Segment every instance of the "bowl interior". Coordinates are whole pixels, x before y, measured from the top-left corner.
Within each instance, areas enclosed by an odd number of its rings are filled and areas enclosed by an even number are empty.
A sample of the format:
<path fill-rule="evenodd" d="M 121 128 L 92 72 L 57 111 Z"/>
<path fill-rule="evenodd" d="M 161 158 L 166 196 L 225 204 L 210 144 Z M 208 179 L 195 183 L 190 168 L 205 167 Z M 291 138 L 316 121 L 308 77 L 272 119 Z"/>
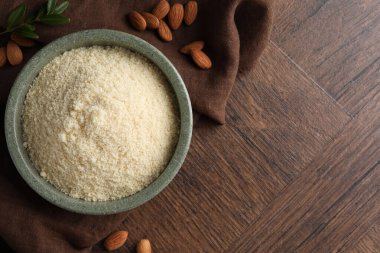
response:
<path fill-rule="evenodd" d="M 83 31 L 64 36 L 49 44 L 42 49 L 27 63 L 18 76 L 9 95 L 5 116 L 5 132 L 8 148 L 13 161 L 18 171 L 31 188 L 48 201 L 64 209 L 79 213 L 92 214 L 110 214 L 128 210 L 138 206 L 152 198 L 165 188 L 178 172 L 186 156 L 190 143 L 192 131 L 192 114 L 190 100 L 185 86 L 178 72 L 168 59 L 157 49 L 148 43 L 130 34 L 106 29 L 96 29 Z M 166 76 L 172 86 L 178 102 L 180 117 L 180 132 L 178 142 L 174 153 L 168 165 L 157 179 L 147 187 L 133 195 L 117 200 L 98 202 L 91 202 L 73 198 L 60 191 L 41 177 L 31 162 L 22 144 L 21 114 L 25 97 L 31 84 L 42 68 L 54 58 L 66 51 L 76 48 L 94 45 L 115 46 L 124 47 L 143 55 L 157 65 Z"/>

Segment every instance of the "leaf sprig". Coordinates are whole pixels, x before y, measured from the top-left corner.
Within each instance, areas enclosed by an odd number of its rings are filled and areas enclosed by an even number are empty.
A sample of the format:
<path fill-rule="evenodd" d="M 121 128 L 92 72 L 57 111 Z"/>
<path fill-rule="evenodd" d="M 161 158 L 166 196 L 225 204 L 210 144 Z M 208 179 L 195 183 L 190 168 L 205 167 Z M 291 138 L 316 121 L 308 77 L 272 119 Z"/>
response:
<path fill-rule="evenodd" d="M 22 37 L 33 39 L 38 39 L 39 37 L 36 31 L 36 23 L 42 23 L 48 25 L 59 25 L 68 24 L 71 19 L 61 14 L 69 7 L 69 1 L 65 0 L 61 3 L 57 5 L 57 0 L 49 0 L 44 4 L 38 9 L 32 12 L 28 16 L 26 13 L 27 8 L 25 4 L 26 3 L 22 3 L 12 10 L 7 19 L 6 27 L 4 31 L 0 32 L 0 35 L 8 33 L 14 33 Z"/>

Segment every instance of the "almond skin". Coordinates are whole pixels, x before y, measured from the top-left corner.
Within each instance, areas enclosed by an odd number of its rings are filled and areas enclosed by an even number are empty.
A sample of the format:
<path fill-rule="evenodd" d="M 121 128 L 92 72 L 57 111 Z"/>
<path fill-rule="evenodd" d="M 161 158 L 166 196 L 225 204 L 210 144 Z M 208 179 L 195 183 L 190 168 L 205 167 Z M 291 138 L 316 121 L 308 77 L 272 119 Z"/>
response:
<path fill-rule="evenodd" d="M 7 60 L 7 56 L 6 49 L 5 47 L 0 47 L 0 67 L 2 67 L 6 64 Z"/>
<path fill-rule="evenodd" d="M 22 62 L 23 58 L 23 54 L 20 48 L 15 42 L 11 41 L 9 41 L 7 45 L 7 57 L 10 64 L 14 66 L 19 64 Z"/>
<path fill-rule="evenodd" d="M 184 8 L 182 4 L 177 3 L 173 5 L 168 15 L 168 22 L 170 26 L 173 30 L 177 30 L 181 25 L 184 17 Z"/>
<path fill-rule="evenodd" d="M 143 31 L 145 30 L 147 26 L 147 22 L 146 21 L 142 15 L 136 11 L 133 11 L 128 14 L 128 19 L 130 23 L 135 29 L 139 31 Z"/>
<path fill-rule="evenodd" d="M 141 14 L 144 18 L 147 24 L 147 28 L 150 29 L 157 29 L 159 26 L 159 19 L 154 15 L 150 13 L 146 12 L 142 12 Z"/>
<path fill-rule="evenodd" d="M 22 47 L 32 47 L 36 44 L 34 40 L 22 37 L 14 33 L 12 33 L 11 36 L 11 40 L 15 42 L 17 44 Z"/>
<path fill-rule="evenodd" d="M 190 1 L 185 5 L 184 16 L 184 21 L 186 25 L 190 26 L 195 20 L 197 16 L 198 12 L 198 5 L 196 1 Z"/>
<path fill-rule="evenodd" d="M 204 48 L 205 42 L 203 41 L 195 41 L 186 45 L 180 49 L 180 52 L 184 54 L 191 54 L 189 53 L 193 50 L 202 50 Z"/>
<path fill-rule="evenodd" d="M 190 53 L 191 56 L 196 65 L 200 68 L 205 70 L 210 69 L 211 69 L 212 65 L 212 63 L 210 59 L 203 51 L 199 50 L 192 50 Z"/>
<path fill-rule="evenodd" d="M 123 246 L 125 243 L 128 237 L 128 232 L 126 231 L 121 231 L 123 230 L 119 231 L 118 231 L 111 234 L 106 238 L 103 244 L 103 245 L 107 251 L 112 251 L 117 249 Z"/>
<path fill-rule="evenodd" d="M 157 3 L 152 12 L 152 14 L 156 16 L 159 20 L 163 19 L 169 13 L 170 9 L 170 5 L 167 0 L 162 0 L 158 3 Z"/>
<path fill-rule="evenodd" d="M 148 239 L 142 239 L 138 244 L 136 250 L 137 253 L 152 253 L 152 250 L 150 242 Z"/>
<path fill-rule="evenodd" d="M 162 40 L 167 42 L 172 41 L 173 38 L 172 33 L 169 27 L 166 23 L 165 21 L 161 20 L 160 19 L 160 23 L 158 29 L 158 33 L 160 37 Z"/>

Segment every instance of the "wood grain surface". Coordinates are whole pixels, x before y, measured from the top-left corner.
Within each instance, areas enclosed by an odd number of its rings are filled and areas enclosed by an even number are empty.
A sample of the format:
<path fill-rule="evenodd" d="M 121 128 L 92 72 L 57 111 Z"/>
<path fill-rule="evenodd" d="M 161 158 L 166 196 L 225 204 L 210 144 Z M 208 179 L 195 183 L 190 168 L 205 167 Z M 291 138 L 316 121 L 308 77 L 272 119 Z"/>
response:
<path fill-rule="evenodd" d="M 356 119 L 352 120 L 336 138 L 308 165 L 300 176 L 262 213 L 231 247 L 227 252 L 250 252 L 250 250 L 260 252 L 338 252 L 352 244 L 363 233 L 380 217 L 380 166 L 379 162 L 380 152 L 380 117 L 370 117 L 380 110 L 380 94 L 377 103 L 369 105 Z"/>
<path fill-rule="evenodd" d="M 376 0 L 288 0 L 284 1 L 278 1 L 275 25 L 272 36 L 273 40 L 323 88 L 342 105 L 345 111 L 352 115 L 356 114 L 380 90 L 380 52 L 379 48 L 380 40 L 380 1 Z"/>
<path fill-rule="evenodd" d="M 151 201 L 129 213 L 127 218 L 120 228 L 131 232 L 127 244 L 117 252 L 134 252 L 134 247 L 140 238 L 150 238 L 155 252 L 363 252 L 379 252 L 380 242 L 380 41 L 380 2 L 376 0 L 341 1 L 337 0 L 288 0 L 278 2 L 276 20 L 271 42 L 254 70 L 245 75 L 239 75 L 227 107 L 227 125 L 220 127 L 202 117 L 196 126 L 189 154 L 179 174 L 164 192 Z M 99 242 L 92 252 L 105 252 Z"/>
<path fill-rule="evenodd" d="M 379 253 L 380 251 L 380 242 L 379 237 L 380 239 L 380 222 L 379 222 L 373 226 L 368 232 L 364 234 L 358 243 L 354 247 L 347 251 L 348 252 L 352 253 L 359 252 L 368 252 Z"/>

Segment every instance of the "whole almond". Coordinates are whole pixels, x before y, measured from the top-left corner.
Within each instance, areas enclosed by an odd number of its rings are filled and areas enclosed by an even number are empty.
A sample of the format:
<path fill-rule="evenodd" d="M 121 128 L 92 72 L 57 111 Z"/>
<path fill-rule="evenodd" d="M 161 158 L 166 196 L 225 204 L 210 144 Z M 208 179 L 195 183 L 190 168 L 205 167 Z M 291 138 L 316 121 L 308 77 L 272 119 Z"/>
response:
<path fill-rule="evenodd" d="M 142 15 L 136 11 L 133 11 L 128 14 L 128 19 L 130 23 L 135 29 L 139 31 L 143 31 L 145 30 L 147 26 L 147 22 L 146 21 Z"/>
<path fill-rule="evenodd" d="M 198 5 L 196 1 L 190 1 L 185 5 L 184 14 L 184 21 L 186 25 L 191 25 L 195 20 L 197 16 L 198 12 Z"/>
<path fill-rule="evenodd" d="M 103 244 L 106 250 L 111 251 L 115 250 L 119 248 L 124 245 L 128 237 L 128 232 L 126 231 L 118 231 L 109 235 L 105 240 Z"/>
<path fill-rule="evenodd" d="M 173 37 L 172 38 L 172 33 L 169 27 L 166 23 L 165 21 L 161 20 L 160 19 L 160 23 L 158 29 L 158 33 L 162 40 L 166 41 L 167 42 L 172 41 Z"/>
<path fill-rule="evenodd" d="M 141 14 L 144 18 L 147 24 L 147 28 L 150 29 L 157 29 L 159 26 L 159 19 L 154 15 L 150 13 L 146 12 L 142 12 Z"/>
<path fill-rule="evenodd" d="M 196 64 L 196 65 L 202 69 L 206 70 L 207 69 L 211 69 L 212 65 L 212 63 L 210 59 L 203 51 L 199 50 L 193 50 L 191 51 L 190 52 L 191 56 L 193 60 Z"/>
<path fill-rule="evenodd" d="M 6 48 L 4 47 L 0 47 L 0 67 L 4 66 L 5 65 L 7 61 L 7 57 Z"/>
<path fill-rule="evenodd" d="M 168 22 L 170 26 L 173 30 L 177 30 L 181 25 L 183 20 L 184 14 L 184 8 L 182 4 L 178 3 L 177 3 L 173 5 L 168 15 Z"/>
<path fill-rule="evenodd" d="M 170 9 L 170 5 L 167 0 L 162 0 L 158 3 L 157 3 L 152 12 L 152 14 L 156 16 L 159 19 L 163 19 L 169 13 Z"/>
<path fill-rule="evenodd" d="M 204 48 L 205 42 L 203 41 L 195 41 L 186 45 L 180 49 L 180 52 L 184 54 L 191 54 L 189 53 L 193 50 L 202 50 Z"/>
<path fill-rule="evenodd" d="M 31 47 L 35 46 L 35 42 L 34 40 L 22 37 L 14 33 L 12 33 L 11 36 L 11 40 L 15 42 L 17 44 L 22 47 Z"/>
<path fill-rule="evenodd" d="M 7 45 L 7 57 L 10 64 L 14 66 L 19 64 L 21 63 L 23 59 L 23 55 L 21 50 L 19 46 L 14 42 L 13 41 L 9 41 Z"/>
<path fill-rule="evenodd" d="M 152 253 L 152 250 L 150 242 L 148 239 L 144 239 L 140 240 L 140 241 L 137 246 L 136 252 L 139 253 Z"/>

